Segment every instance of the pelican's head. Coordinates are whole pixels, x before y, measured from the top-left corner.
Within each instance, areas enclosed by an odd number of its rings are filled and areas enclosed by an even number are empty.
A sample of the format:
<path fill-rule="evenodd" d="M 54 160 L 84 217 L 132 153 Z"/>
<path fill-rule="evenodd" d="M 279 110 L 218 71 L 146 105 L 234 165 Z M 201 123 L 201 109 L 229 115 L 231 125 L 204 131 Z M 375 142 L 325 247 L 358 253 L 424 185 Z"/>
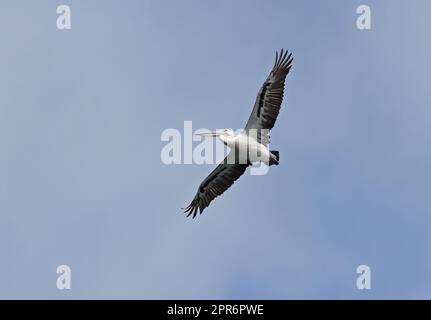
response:
<path fill-rule="evenodd" d="M 222 129 L 218 130 L 206 132 L 198 133 L 195 134 L 201 136 L 207 137 L 205 136 L 212 137 L 219 137 L 220 140 L 225 143 L 226 142 L 230 139 L 235 137 L 235 134 L 233 130 L 231 129 Z"/>

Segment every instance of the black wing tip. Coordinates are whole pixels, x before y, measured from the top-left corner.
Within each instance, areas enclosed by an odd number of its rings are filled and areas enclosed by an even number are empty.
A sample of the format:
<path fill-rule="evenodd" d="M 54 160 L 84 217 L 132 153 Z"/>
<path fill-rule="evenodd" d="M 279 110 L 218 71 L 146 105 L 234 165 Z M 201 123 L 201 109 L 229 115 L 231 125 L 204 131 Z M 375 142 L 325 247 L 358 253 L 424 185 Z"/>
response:
<path fill-rule="evenodd" d="M 180 208 L 185 211 L 183 212 L 188 215 L 185 216 L 187 217 L 192 216 L 192 220 L 193 219 L 197 216 L 199 210 L 199 214 L 202 214 L 203 210 L 203 209 L 198 202 L 198 200 L 197 199 L 193 199 L 193 200 L 190 204 L 190 205 L 185 208 Z"/>
<path fill-rule="evenodd" d="M 282 47 L 280 51 L 276 51 L 276 57 L 274 67 L 274 69 L 281 68 L 286 70 L 289 71 L 291 67 L 293 61 L 292 52 L 289 53 L 289 50 L 283 48 Z"/>

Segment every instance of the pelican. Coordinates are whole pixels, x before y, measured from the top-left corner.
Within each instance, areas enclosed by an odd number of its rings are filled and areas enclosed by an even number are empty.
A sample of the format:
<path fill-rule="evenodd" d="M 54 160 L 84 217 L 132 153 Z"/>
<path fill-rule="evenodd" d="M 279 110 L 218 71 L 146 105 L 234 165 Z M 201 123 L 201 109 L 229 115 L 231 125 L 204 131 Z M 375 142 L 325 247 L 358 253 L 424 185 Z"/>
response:
<path fill-rule="evenodd" d="M 226 157 L 202 182 L 199 186 L 196 194 L 189 206 L 183 209 L 188 216 L 195 218 L 198 212 L 201 214 L 209 205 L 214 199 L 222 194 L 244 173 L 248 166 L 257 161 L 262 162 L 270 166 L 279 164 L 279 152 L 268 148 L 269 140 L 269 132 L 273 127 L 278 116 L 283 99 L 285 80 L 292 66 L 292 54 L 281 49 L 280 53 L 276 52 L 275 62 L 269 75 L 263 84 L 258 93 L 252 112 L 244 129 L 241 133 L 236 135 L 231 129 L 216 130 L 210 132 L 200 133 L 201 136 L 218 137 L 223 143 L 229 147 L 230 151 Z"/>

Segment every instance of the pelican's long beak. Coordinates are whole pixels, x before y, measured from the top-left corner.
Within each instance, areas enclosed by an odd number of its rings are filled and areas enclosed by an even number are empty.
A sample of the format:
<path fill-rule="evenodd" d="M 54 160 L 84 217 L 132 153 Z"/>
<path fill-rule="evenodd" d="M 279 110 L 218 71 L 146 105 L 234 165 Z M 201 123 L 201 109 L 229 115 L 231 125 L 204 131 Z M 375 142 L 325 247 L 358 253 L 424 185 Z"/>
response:
<path fill-rule="evenodd" d="M 216 130 L 216 131 L 205 132 L 197 133 L 195 134 L 197 135 L 207 137 L 216 137 L 220 135 L 222 133 L 220 132 Z"/>

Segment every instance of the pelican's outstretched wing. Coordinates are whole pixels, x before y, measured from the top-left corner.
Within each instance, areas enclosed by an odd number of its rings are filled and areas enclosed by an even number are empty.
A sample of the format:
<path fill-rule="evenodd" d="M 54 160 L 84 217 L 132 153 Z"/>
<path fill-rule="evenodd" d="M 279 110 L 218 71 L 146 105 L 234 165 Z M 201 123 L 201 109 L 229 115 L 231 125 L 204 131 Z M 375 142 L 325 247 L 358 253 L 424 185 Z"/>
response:
<path fill-rule="evenodd" d="M 259 142 L 266 145 L 269 141 L 268 131 L 273 128 L 279 112 L 282 103 L 284 92 L 285 79 L 291 68 L 293 59 L 291 52 L 288 56 L 288 50 L 284 52 L 282 48 L 280 54 L 276 53 L 276 58 L 273 68 L 268 77 L 262 86 L 257 96 L 253 110 L 247 123 L 245 129 L 248 130 L 253 129 L 257 130 L 257 137 Z M 261 136 L 261 130 L 263 134 Z"/>
<path fill-rule="evenodd" d="M 185 213 L 188 213 L 188 216 L 192 215 L 195 219 L 197 212 L 202 213 L 204 209 L 208 206 L 213 199 L 222 194 L 244 173 L 249 164 L 236 164 L 235 161 L 227 161 L 234 152 L 230 152 L 223 162 L 218 165 L 205 179 L 200 185 L 196 194 L 189 206 L 185 208 Z"/>

